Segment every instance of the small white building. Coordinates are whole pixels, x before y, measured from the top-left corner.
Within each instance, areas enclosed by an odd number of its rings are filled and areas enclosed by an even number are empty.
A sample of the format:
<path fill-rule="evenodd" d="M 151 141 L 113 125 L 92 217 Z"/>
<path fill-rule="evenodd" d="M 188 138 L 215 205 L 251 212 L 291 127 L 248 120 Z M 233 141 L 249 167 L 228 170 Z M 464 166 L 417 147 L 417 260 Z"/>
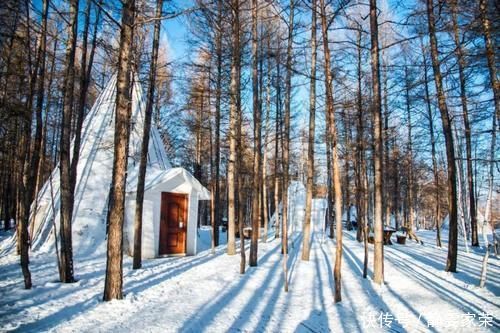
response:
<path fill-rule="evenodd" d="M 196 178 L 183 168 L 173 168 L 166 170 L 155 168 L 148 168 L 145 183 L 142 234 L 142 258 L 153 258 L 168 255 L 195 255 L 197 250 L 198 201 L 203 200 L 210 200 L 210 193 Z M 133 256 L 135 206 L 137 181 L 137 173 L 128 176 L 127 190 L 132 190 L 127 193 L 125 207 L 124 245 L 127 252 Z"/>

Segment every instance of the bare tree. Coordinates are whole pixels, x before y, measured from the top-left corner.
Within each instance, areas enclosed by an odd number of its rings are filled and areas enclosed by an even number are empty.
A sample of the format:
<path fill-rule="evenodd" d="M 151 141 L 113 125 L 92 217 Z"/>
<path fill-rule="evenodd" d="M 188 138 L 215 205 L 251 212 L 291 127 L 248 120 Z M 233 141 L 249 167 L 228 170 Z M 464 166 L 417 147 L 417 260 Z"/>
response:
<path fill-rule="evenodd" d="M 162 14 L 163 0 L 157 0 L 155 16 L 156 18 L 154 26 L 152 52 L 151 57 L 151 63 L 149 71 L 149 85 L 146 99 L 146 103 L 143 134 L 141 146 L 141 152 L 138 179 L 136 195 L 136 201 L 134 227 L 134 240 L 133 263 L 133 268 L 137 269 L 141 268 L 142 247 L 142 222 L 144 195 L 145 181 L 149 143 L 155 91 L 159 43 L 161 23 L 160 19 Z"/>
<path fill-rule="evenodd" d="M 275 147 L 274 151 L 275 155 L 274 172 L 274 190 L 273 197 L 274 195 L 275 217 L 275 238 L 280 238 L 280 226 L 281 220 L 280 216 L 279 197 L 280 190 L 279 183 L 279 179 L 280 165 L 283 163 L 280 159 L 280 143 L 279 145 L 281 134 L 280 132 L 282 119 L 281 114 L 281 78 L 280 71 L 281 51 L 279 43 L 278 48 L 276 56 L 277 76 L 276 81 L 276 103 L 275 126 Z"/>
<path fill-rule="evenodd" d="M 287 48 L 286 67 L 285 90 L 284 121 L 284 132 L 282 137 L 283 143 L 283 155 L 282 168 L 283 174 L 282 197 L 282 205 L 283 209 L 282 222 L 282 249 L 283 253 L 284 285 L 285 292 L 288 292 L 288 269 L 287 265 L 288 251 L 288 194 L 289 172 L 289 161 L 290 139 L 290 110 L 292 89 L 291 84 L 293 68 L 292 69 L 293 46 L 294 20 L 295 0 L 290 0 L 289 11 L 290 11 L 288 24 L 289 26 L 288 33 Z"/>
<path fill-rule="evenodd" d="M 270 133 L 270 122 L 271 100 L 271 71 L 270 42 L 270 36 L 267 36 L 267 50 L 268 54 L 267 61 L 267 68 L 266 97 L 266 104 L 265 127 L 264 131 L 265 135 L 264 140 L 263 154 L 262 171 L 262 178 L 263 182 L 262 191 L 263 217 L 264 229 L 262 237 L 263 243 L 267 242 L 268 234 L 269 215 L 267 182 L 268 149 Z"/>
<path fill-rule="evenodd" d="M 239 0 L 233 0 L 231 6 L 233 22 L 232 31 L 232 55 L 231 72 L 230 95 L 230 112 L 229 135 L 229 140 L 230 152 L 228 164 L 228 174 L 227 178 L 228 194 L 228 231 L 227 254 L 232 255 L 236 254 L 235 241 L 235 220 L 236 216 L 235 203 L 235 183 L 237 175 L 237 142 L 239 110 L 238 108 L 239 104 L 237 99 L 239 92 L 239 70 L 238 66 L 240 57 L 240 28 L 239 17 L 240 5 Z M 242 221 L 238 221 L 240 224 Z"/>
<path fill-rule="evenodd" d="M 334 203 L 335 205 L 336 240 L 336 251 L 334 272 L 335 286 L 335 293 L 334 297 L 336 303 L 341 301 L 341 272 L 342 250 L 342 192 L 340 176 L 340 170 L 338 152 L 338 145 L 334 103 L 333 82 L 330 51 L 328 33 L 328 28 L 326 14 L 326 9 L 324 0 L 320 0 L 321 14 L 321 22 L 323 39 L 324 61 L 325 83 L 327 120 L 328 134 L 331 145 L 331 154 L 333 170 L 333 190 L 335 197 Z"/>
<path fill-rule="evenodd" d="M 127 0 L 123 2 L 119 52 L 116 97 L 115 123 L 114 154 L 112 184 L 110 191 L 110 203 L 107 223 L 109 226 L 107 250 L 107 259 L 104 294 L 103 298 L 105 302 L 114 299 L 121 299 L 123 296 L 122 292 L 123 278 L 122 272 L 123 256 L 122 246 L 123 242 L 124 206 L 125 201 L 126 179 L 131 108 L 131 61 L 133 37 L 133 29 L 135 18 L 135 0 Z"/>
<path fill-rule="evenodd" d="M 458 25 L 458 8 L 457 4 L 458 0 L 454 0 L 451 2 L 452 12 L 452 18 L 453 34 L 455 45 L 455 52 L 458 63 L 458 67 L 460 90 L 460 96 L 462 107 L 462 111 L 465 133 L 466 159 L 467 167 L 467 179 L 469 199 L 469 209 L 471 228 L 471 246 L 479 246 L 476 206 L 476 201 L 474 187 L 472 155 L 471 138 L 471 128 L 469 118 L 468 104 L 466 88 L 465 68 L 466 66 Z"/>
<path fill-rule="evenodd" d="M 377 0 L 370 0 L 370 20 L 371 52 L 372 83 L 373 95 L 372 107 L 373 119 L 373 130 L 374 150 L 373 154 L 374 172 L 374 239 L 374 282 L 378 284 L 382 284 L 384 280 L 383 263 L 383 214 L 382 205 L 383 195 L 382 191 L 383 187 L 383 173 L 382 169 L 383 153 L 381 110 L 380 70 L 379 55 L 377 7 Z"/>
<path fill-rule="evenodd" d="M 430 44 L 432 64 L 434 74 L 434 78 L 438 100 L 438 104 L 441 116 L 443 131 L 445 137 L 447 161 L 448 173 L 448 200 L 449 222 L 449 230 L 448 253 L 447 261 L 445 270 L 451 272 L 456 272 L 457 256 L 457 241 L 458 237 L 457 214 L 457 199 L 456 176 L 455 154 L 451 124 L 451 120 L 449 114 L 443 87 L 442 78 L 439 62 L 438 53 L 438 47 L 436 35 L 435 20 L 433 0 L 427 0 L 427 14 Z"/>
<path fill-rule="evenodd" d="M 215 169 L 214 208 L 212 224 L 212 245 L 214 249 L 219 243 L 219 223 L 221 214 L 220 203 L 220 163 L 221 153 L 220 145 L 221 109 L 222 79 L 222 10 L 223 5 L 222 0 L 217 0 L 217 14 L 216 41 L 216 81 L 215 104 Z"/>
<path fill-rule="evenodd" d="M 496 66 L 495 53 L 495 47 L 494 40 L 491 36 L 491 22 L 488 16 L 488 0 L 479 0 L 479 12 L 482 26 L 482 30 L 485 44 L 486 51 L 486 55 L 488 66 L 490 82 L 493 91 L 495 107 L 495 111 L 497 119 L 500 119 L 500 82 L 498 79 Z"/>
<path fill-rule="evenodd" d="M 428 67 L 426 53 L 424 45 L 421 39 L 421 45 L 423 58 L 424 74 L 424 86 L 426 103 L 427 115 L 429 122 L 429 130 L 431 146 L 432 167 L 434 179 L 435 193 L 435 212 L 436 242 L 437 246 L 441 248 L 440 224 L 441 214 L 440 209 L 441 211 L 439 188 L 439 176 L 437 160 L 436 155 L 436 141 L 434 131 L 434 125 L 433 116 L 430 97 L 428 77 Z"/>
<path fill-rule="evenodd" d="M 260 226 L 259 221 L 260 214 L 259 203 L 261 184 L 261 115 L 258 84 L 259 80 L 258 75 L 258 62 L 259 58 L 258 49 L 258 33 L 257 29 L 258 11 L 258 5 L 257 0 L 252 0 L 252 79 L 253 101 L 254 144 L 253 178 L 252 221 L 252 228 L 251 243 L 249 261 L 249 266 L 257 266 L 258 252 L 258 242 Z"/>
<path fill-rule="evenodd" d="M 60 148 L 60 179 L 61 205 L 60 203 L 61 226 L 60 230 L 61 236 L 61 282 L 70 283 L 74 282 L 73 261 L 72 236 L 72 218 L 74 198 L 74 193 L 72 190 L 72 180 L 70 160 L 70 149 L 71 129 L 73 110 L 75 71 L 75 54 L 77 34 L 78 10 L 79 0 L 70 0 L 70 19 L 68 29 L 68 39 L 66 49 L 66 66 L 63 85 L 64 99 L 64 105 L 61 125 Z"/>
<path fill-rule="evenodd" d="M 303 236 L 302 259 L 308 261 L 310 256 L 310 238 L 311 218 L 312 202 L 314 182 L 314 153 L 315 131 L 316 90 L 316 66 L 317 54 L 316 35 L 317 23 L 316 19 L 317 5 L 316 0 L 312 0 L 312 7 L 311 11 L 312 15 L 311 24 L 311 64 L 310 85 L 309 108 L 309 126 L 307 160 L 307 172 L 306 193 L 305 214 L 304 219 Z"/>

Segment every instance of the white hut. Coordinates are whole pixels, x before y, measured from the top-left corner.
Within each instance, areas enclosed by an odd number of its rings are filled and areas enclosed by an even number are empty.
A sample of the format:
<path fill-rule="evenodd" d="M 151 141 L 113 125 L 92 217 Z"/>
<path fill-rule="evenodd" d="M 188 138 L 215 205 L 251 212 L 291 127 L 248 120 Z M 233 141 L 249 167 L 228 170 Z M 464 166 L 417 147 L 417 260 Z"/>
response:
<path fill-rule="evenodd" d="M 183 168 L 174 168 L 167 170 L 155 168 L 148 170 L 145 183 L 142 235 L 142 258 L 153 258 L 166 255 L 195 255 L 197 249 L 198 200 L 210 200 L 210 194 L 207 189 L 200 184 L 198 180 Z M 129 253 L 133 255 L 135 207 L 137 180 L 136 175 L 129 175 L 129 181 L 126 188 L 133 190 L 127 193 L 126 201 L 125 230 L 125 246 Z"/>

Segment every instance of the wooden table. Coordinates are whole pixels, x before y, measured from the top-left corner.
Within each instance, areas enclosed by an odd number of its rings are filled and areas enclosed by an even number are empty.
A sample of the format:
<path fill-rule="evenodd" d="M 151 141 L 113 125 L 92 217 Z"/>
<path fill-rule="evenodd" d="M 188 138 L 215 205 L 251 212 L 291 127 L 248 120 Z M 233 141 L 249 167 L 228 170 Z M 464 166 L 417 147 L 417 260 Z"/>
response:
<path fill-rule="evenodd" d="M 392 229 L 384 229 L 383 232 L 384 245 L 393 245 L 390 239 L 392 235 L 392 234 L 396 232 L 396 230 Z"/>

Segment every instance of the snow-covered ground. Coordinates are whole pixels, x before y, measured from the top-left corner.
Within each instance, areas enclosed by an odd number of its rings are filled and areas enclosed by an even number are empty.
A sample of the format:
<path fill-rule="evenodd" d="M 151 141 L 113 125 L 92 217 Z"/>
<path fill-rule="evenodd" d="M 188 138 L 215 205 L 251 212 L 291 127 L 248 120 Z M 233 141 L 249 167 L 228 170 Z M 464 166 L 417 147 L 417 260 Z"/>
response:
<path fill-rule="evenodd" d="M 259 244 L 259 267 L 248 267 L 245 275 L 239 275 L 239 255 L 228 257 L 222 244 L 213 255 L 208 249 L 193 257 L 162 258 L 144 261 L 142 270 L 131 270 L 131 258 L 126 257 L 124 263 L 124 301 L 101 302 L 104 284 L 105 256 L 101 255 L 77 260 L 75 267 L 78 283 L 62 284 L 57 282 L 57 269 L 53 258 L 43 254 L 34 254 L 30 260 L 34 286 L 32 290 L 23 290 L 21 270 L 16 255 L 3 255 L 0 259 L 0 331 L 38 332 L 43 331 L 68 332 L 133 332 L 137 331 L 170 332 L 224 332 L 228 331 L 269 332 L 372 332 L 389 330 L 399 332 L 449 332 L 500 331 L 500 261 L 490 256 L 487 285 L 484 289 L 477 288 L 483 253 L 479 250 L 467 254 L 461 247 L 457 274 L 443 272 L 447 252 L 446 248 L 435 248 L 434 233 L 425 230 L 418 233 L 425 245 L 410 241 L 405 245 L 385 246 L 385 285 L 381 287 L 362 277 L 363 257 L 363 246 L 355 240 L 355 231 L 344 233 L 344 252 L 342 264 L 342 303 L 334 305 L 332 288 L 333 284 L 334 242 L 323 236 L 319 221 L 313 231 L 310 262 L 301 261 L 300 254 L 302 240 L 300 234 L 293 235 L 288 263 L 289 267 L 290 292 L 283 292 L 283 273 L 279 239 Z M 322 203 L 316 201 L 314 215 L 317 222 L 323 216 Z M 205 246 L 209 246 L 209 231 L 202 229 L 199 236 Z M 370 276 L 373 258 L 370 245 Z"/>

